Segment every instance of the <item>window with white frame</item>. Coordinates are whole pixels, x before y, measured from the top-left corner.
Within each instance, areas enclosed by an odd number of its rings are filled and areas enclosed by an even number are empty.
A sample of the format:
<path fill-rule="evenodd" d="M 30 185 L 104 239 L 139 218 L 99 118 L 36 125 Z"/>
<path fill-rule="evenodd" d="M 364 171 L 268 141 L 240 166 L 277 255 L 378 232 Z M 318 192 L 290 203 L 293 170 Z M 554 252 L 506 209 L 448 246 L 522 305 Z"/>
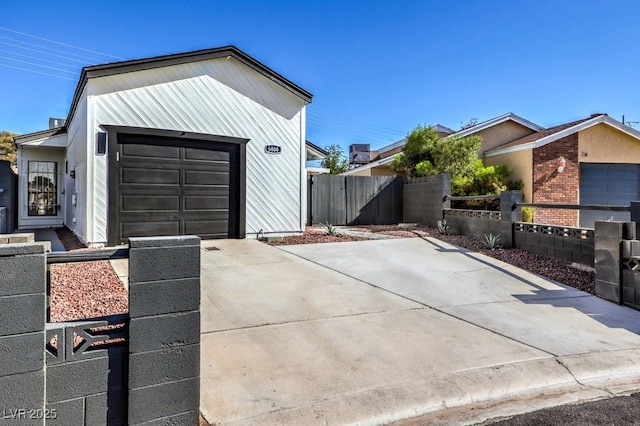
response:
<path fill-rule="evenodd" d="M 45 161 L 28 161 L 28 216 L 57 216 L 57 163 Z"/>

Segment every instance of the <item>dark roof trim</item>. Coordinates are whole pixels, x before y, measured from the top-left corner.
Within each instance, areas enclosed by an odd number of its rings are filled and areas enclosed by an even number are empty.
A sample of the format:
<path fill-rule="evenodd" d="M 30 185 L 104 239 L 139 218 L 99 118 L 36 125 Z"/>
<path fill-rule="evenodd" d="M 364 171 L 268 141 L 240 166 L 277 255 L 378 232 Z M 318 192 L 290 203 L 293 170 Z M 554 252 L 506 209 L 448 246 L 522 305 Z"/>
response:
<path fill-rule="evenodd" d="M 316 151 L 320 154 L 326 156 L 328 156 L 329 152 L 324 149 L 307 140 L 305 142 L 307 147 L 312 149 Z"/>
<path fill-rule="evenodd" d="M 13 137 L 16 144 L 20 144 L 36 140 L 50 137 L 67 133 L 67 129 L 64 127 L 57 127 L 59 128 L 49 129 L 45 130 L 17 136 Z"/>
<path fill-rule="evenodd" d="M 240 50 L 234 46 L 222 47 L 175 54 L 118 62 L 86 67 L 82 69 L 80 79 L 75 91 L 67 119 L 67 123 L 71 122 L 76 108 L 88 79 L 144 70 L 226 57 L 232 57 L 258 72 L 302 99 L 307 103 L 310 103 L 313 95 Z"/>

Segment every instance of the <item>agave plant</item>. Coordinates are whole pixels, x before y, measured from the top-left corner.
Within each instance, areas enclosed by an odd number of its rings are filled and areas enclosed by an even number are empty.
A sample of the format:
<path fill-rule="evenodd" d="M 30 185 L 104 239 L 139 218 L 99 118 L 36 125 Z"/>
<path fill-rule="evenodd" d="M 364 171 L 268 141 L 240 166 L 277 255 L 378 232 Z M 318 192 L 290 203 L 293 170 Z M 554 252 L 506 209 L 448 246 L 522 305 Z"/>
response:
<path fill-rule="evenodd" d="M 331 224 L 328 221 L 325 225 L 325 230 L 327 234 L 327 235 L 332 236 L 336 235 L 337 231 L 336 227 L 335 227 Z"/>
<path fill-rule="evenodd" d="M 447 235 L 451 232 L 451 228 L 450 227 L 447 223 L 445 219 L 443 219 L 437 221 L 437 226 L 439 233 L 443 235 Z"/>
<path fill-rule="evenodd" d="M 489 250 L 493 250 L 497 249 L 501 247 L 501 238 L 499 234 L 495 235 L 491 233 L 487 234 L 484 234 L 484 240 L 483 244 L 484 248 Z"/>

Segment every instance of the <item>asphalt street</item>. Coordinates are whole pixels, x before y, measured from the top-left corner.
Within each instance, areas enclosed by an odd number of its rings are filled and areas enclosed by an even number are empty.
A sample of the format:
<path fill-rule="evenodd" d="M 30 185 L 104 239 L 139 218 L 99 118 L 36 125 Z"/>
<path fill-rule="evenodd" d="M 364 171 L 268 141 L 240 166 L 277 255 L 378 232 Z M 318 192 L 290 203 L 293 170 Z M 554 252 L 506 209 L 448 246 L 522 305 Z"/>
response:
<path fill-rule="evenodd" d="M 568 405 L 549 408 L 513 417 L 508 419 L 496 421 L 489 421 L 481 424 L 486 425 L 521 426 L 568 425 L 584 426 L 591 425 L 640 425 L 640 392 L 629 396 L 624 396 L 574 405 Z"/>

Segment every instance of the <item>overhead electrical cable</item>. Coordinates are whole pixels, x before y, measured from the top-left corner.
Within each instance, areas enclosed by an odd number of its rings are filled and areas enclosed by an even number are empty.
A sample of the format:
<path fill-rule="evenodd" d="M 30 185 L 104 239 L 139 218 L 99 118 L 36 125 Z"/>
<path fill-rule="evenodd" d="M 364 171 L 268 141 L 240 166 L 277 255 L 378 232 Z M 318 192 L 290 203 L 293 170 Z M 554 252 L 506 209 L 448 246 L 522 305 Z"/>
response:
<path fill-rule="evenodd" d="M 45 65 L 41 65 L 36 63 L 11 58 L 0 55 L 0 58 L 8 60 L 25 64 L 30 65 L 32 65 L 57 71 L 68 73 L 76 75 L 79 75 L 79 72 L 72 71 L 60 69 L 59 68 L 51 67 Z"/>
<path fill-rule="evenodd" d="M 91 53 L 97 54 L 108 57 L 121 60 L 125 60 L 127 59 L 113 55 L 80 47 L 53 40 L 38 36 L 18 31 L 14 30 L 4 27 L 0 27 L 0 29 L 5 31 L 14 33 L 41 40 L 63 46 L 72 48 Z"/>
<path fill-rule="evenodd" d="M 66 80 L 77 81 L 77 79 L 65 77 L 64 76 L 56 75 L 28 69 L 13 66 L 1 63 L 0 64 L 1 68 L 2 67 L 14 69 L 22 71 L 34 73 Z"/>

